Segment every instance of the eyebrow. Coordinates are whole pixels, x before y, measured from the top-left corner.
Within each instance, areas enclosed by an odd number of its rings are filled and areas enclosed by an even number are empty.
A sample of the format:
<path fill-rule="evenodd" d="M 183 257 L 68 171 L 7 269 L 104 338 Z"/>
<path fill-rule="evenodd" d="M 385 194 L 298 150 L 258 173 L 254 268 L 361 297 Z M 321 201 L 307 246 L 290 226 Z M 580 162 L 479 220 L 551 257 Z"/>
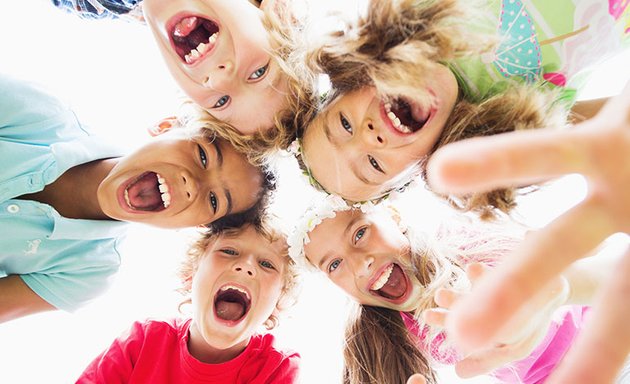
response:
<path fill-rule="evenodd" d="M 360 171 L 354 162 L 350 162 L 350 168 L 352 172 L 359 180 L 365 184 L 372 186 L 380 186 L 380 184 L 370 180 L 365 177 Z"/>
<path fill-rule="evenodd" d="M 222 152 L 218 143 L 216 139 L 212 141 L 212 144 L 216 150 L 217 162 L 220 169 L 223 165 L 224 160 Z M 227 201 L 227 205 L 226 214 L 224 215 L 229 215 L 232 211 L 233 210 L 233 206 L 232 197 L 230 191 L 226 188 L 224 188 L 224 193 Z"/>

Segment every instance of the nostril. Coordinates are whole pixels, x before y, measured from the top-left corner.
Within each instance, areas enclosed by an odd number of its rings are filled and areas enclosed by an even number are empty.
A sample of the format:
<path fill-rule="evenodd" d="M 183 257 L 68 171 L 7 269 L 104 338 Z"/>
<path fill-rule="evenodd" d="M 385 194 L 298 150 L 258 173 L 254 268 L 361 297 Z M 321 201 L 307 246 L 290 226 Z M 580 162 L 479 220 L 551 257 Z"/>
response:
<path fill-rule="evenodd" d="M 225 65 L 221 65 L 223 64 L 219 65 L 219 69 L 225 69 Z"/>
<path fill-rule="evenodd" d="M 379 143 L 383 143 L 383 139 L 379 136 L 377 136 L 377 139 Z"/>
<path fill-rule="evenodd" d="M 182 179 L 184 183 L 185 185 L 187 181 L 185 177 L 186 176 L 182 176 Z"/>
<path fill-rule="evenodd" d="M 370 123 L 369 122 L 368 127 L 370 130 L 374 130 L 374 126 Z"/>
<path fill-rule="evenodd" d="M 203 84 L 207 84 L 209 82 L 210 78 L 207 76 L 206 76 L 203 81 Z"/>
<path fill-rule="evenodd" d="M 236 271 L 240 271 L 243 269 L 239 267 L 238 268 L 237 266 Z"/>
<path fill-rule="evenodd" d="M 186 192 L 188 198 L 192 197 L 190 196 L 192 195 L 188 192 Z"/>
<path fill-rule="evenodd" d="M 250 271 L 246 272 L 249 274 L 247 275 L 253 276 L 253 273 Z"/>

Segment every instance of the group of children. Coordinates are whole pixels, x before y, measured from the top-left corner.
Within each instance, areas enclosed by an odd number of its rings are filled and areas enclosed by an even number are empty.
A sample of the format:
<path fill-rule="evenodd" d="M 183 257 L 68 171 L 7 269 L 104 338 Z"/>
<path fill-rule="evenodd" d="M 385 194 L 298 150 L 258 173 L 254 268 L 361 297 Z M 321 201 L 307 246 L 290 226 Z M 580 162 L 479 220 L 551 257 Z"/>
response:
<path fill-rule="evenodd" d="M 433 236 L 415 232 L 384 199 L 416 179 L 426 180 L 428 160 L 437 149 L 463 139 L 537 128 L 559 128 L 592 117 L 602 102 L 575 103 L 576 93 L 590 64 L 630 41 L 630 7 L 627 2 L 592 0 L 550 2 L 512 0 L 476 2 L 457 0 L 367 0 L 364 12 L 310 41 L 304 37 L 307 21 L 298 19 L 289 1 L 219 0 L 61 1 L 53 5 L 87 18 L 130 17 L 147 24 L 169 71 L 196 110 L 179 125 L 164 125 L 153 142 L 128 155 L 94 137 L 65 105 L 35 85 L 1 76 L 0 158 L 7 167 L 0 181 L 0 224 L 10 235 L 0 239 L 0 322 L 56 308 L 72 312 L 103 292 L 122 261 L 116 247 L 129 221 L 165 228 L 203 227 L 183 263 L 180 275 L 191 318 L 137 322 L 88 366 L 77 382 L 188 383 L 192 382 L 289 383 L 298 381 L 299 353 L 277 350 L 272 336 L 258 331 L 276 327 L 280 312 L 294 303 L 299 274 L 311 269 L 322 271 L 357 303 L 356 313 L 347 323 L 344 348 L 344 381 L 350 383 L 400 383 L 419 373 L 429 382 L 437 382 L 436 363 L 452 364 L 462 377 L 489 373 L 501 382 L 542 383 L 558 365 L 582 327 L 604 267 L 591 260 L 574 265 L 544 287 L 523 314 L 496 336 L 492 346 L 461 353 L 445 331 L 451 309 L 480 276 L 488 274 L 522 241 L 523 229 L 508 230 L 507 224 L 484 224 L 455 220 Z M 328 195 L 321 205 L 309 210 L 288 235 L 267 212 L 277 177 L 267 155 L 289 147 L 313 186 Z M 514 209 L 517 190 L 531 182 L 485 192 L 443 196 L 456 207 L 489 218 Z M 327 74 L 332 89 L 320 96 L 317 79 Z"/>

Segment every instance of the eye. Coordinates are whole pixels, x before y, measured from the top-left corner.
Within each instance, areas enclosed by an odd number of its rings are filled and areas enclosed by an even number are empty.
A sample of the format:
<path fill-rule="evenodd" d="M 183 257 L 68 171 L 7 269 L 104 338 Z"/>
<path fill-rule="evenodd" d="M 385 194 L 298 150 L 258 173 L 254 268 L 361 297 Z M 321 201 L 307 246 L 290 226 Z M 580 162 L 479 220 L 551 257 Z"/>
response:
<path fill-rule="evenodd" d="M 238 252 L 236 250 L 230 249 L 222 249 L 219 251 L 227 255 L 234 256 L 238 255 Z"/>
<path fill-rule="evenodd" d="M 210 203 L 215 214 L 216 214 L 218 207 L 218 200 L 215 194 L 211 192 L 209 198 Z"/>
<path fill-rule="evenodd" d="M 199 156 L 201 163 L 204 169 L 207 167 L 207 155 L 205 151 L 201 145 L 199 144 L 198 143 L 198 148 Z"/>
<path fill-rule="evenodd" d="M 270 64 L 266 64 L 265 66 L 259 68 L 255 71 L 249 76 L 248 80 L 257 80 L 263 77 L 267 72 L 269 65 Z"/>
<path fill-rule="evenodd" d="M 352 134 L 353 132 L 351 124 L 348 121 L 341 113 L 340 115 L 340 121 L 342 128 L 348 132 L 348 133 Z"/>
<path fill-rule="evenodd" d="M 218 99 L 218 101 L 211 107 L 214 108 L 219 108 L 227 104 L 230 99 L 230 96 L 226 95 L 225 95 Z"/>
<path fill-rule="evenodd" d="M 353 243 L 355 243 L 355 244 L 364 237 L 367 227 L 363 227 L 361 228 L 355 232 L 353 239 Z"/>
<path fill-rule="evenodd" d="M 381 173 L 385 173 L 378 163 L 372 156 L 368 155 L 368 159 L 370 163 L 371 166 L 376 170 Z"/>
<path fill-rule="evenodd" d="M 258 263 L 264 268 L 269 269 L 275 269 L 274 265 L 270 262 L 266 260 L 263 260 Z"/>
<path fill-rule="evenodd" d="M 341 259 L 335 259 L 329 264 L 328 269 L 328 273 L 331 273 L 335 271 L 339 266 L 341 262 Z"/>

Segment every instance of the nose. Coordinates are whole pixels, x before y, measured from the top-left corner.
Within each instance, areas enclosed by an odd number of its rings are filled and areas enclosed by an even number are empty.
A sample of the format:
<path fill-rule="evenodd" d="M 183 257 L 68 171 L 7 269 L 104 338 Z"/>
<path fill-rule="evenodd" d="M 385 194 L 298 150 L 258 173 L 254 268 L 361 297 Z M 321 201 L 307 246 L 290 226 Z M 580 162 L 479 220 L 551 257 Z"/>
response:
<path fill-rule="evenodd" d="M 213 66 L 207 75 L 204 80 L 204 86 L 218 91 L 225 91 L 233 81 L 234 76 L 235 72 L 235 66 L 232 60 L 225 60 L 218 64 Z"/>
<path fill-rule="evenodd" d="M 361 136 L 364 143 L 371 148 L 382 148 L 387 144 L 386 139 L 379 127 L 375 126 L 372 121 L 367 121 L 364 125 Z"/>
<path fill-rule="evenodd" d="M 239 274 L 245 274 L 250 277 L 255 277 L 256 275 L 255 261 L 252 256 L 243 255 L 234 263 L 233 270 Z"/>
<path fill-rule="evenodd" d="M 357 255 L 350 258 L 354 273 L 358 277 L 369 277 L 371 274 L 372 266 L 374 262 L 374 258 L 369 255 Z"/>
<path fill-rule="evenodd" d="M 184 170 L 180 174 L 183 190 L 185 197 L 187 201 L 194 201 L 197 196 L 199 192 L 199 185 L 197 181 L 194 176 L 190 173 Z"/>

